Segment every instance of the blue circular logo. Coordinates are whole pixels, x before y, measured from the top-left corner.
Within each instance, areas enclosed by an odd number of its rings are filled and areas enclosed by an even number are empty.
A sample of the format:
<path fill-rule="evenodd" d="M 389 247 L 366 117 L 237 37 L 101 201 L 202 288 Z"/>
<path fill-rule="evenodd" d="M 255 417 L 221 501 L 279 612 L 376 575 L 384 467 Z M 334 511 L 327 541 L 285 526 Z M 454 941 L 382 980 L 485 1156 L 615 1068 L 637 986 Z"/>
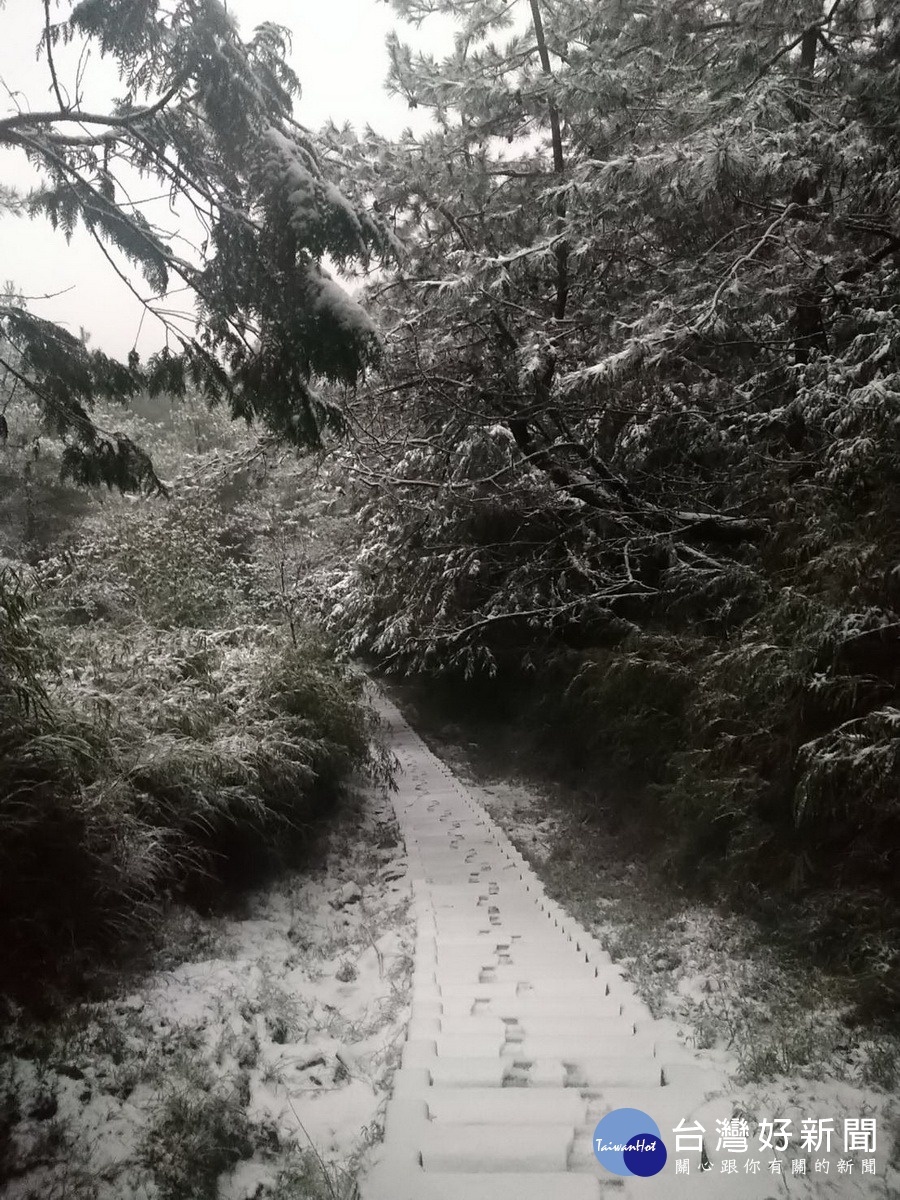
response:
<path fill-rule="evenodd" d="M 667 1152 L 657 1124 L 648 1114 L 634 1108 L 620 1108 L 612 1111 L 602 1118 L 596 1126 L 593 1137 L 594 1153 L 601 1165 L 615 1175 L 649 1177 L 661 1172 L 667 1160 Z"/>

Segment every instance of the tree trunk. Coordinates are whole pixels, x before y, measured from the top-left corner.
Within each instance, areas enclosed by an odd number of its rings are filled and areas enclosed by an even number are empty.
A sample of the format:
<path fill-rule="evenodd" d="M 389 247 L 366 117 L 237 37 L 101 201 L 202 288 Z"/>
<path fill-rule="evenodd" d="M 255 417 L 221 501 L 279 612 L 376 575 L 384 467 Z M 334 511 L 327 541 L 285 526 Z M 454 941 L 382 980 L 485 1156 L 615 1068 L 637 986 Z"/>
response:
<path fill-rule="evenodd" d="M 561 237 L 565 227 L 566 203 L 564 195 L 560 193 L 556 201 L 556 232 L 560 239 L 555 248 L 556 272 L 556 294 L 554 308 L 554 318 L 558 321 L 565 317 L 569 286 L 568 263 L 568 244 Z M 554 171 L 561 181 L 565 168 L 559 112 L 551 94 L 548 104 Z M 529 0 L 542 71 L 548 79 L 553 78 L 547 45 L 538 0 Z"/>

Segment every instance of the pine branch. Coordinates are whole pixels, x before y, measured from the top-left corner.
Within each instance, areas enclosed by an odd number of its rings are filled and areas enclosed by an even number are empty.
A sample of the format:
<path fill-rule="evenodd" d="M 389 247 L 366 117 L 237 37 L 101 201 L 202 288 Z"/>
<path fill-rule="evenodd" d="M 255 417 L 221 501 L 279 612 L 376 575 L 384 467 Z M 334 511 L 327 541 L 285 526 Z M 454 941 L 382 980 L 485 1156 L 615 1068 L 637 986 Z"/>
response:
<path fill-rule="evenodd" d="M 567 210 L 565 195 L 560 189 L 556 199 L 556 234 L 558 240 L 554 251 L 557 271 L 554 317 L 558 322 L 565 318 L 569 287 L 568 259 L 569 251 L 568 244 L 563 235 Z M 557 177 L 563 177 L 565 166 L 559 112 L 551 93 L 548 103 L 554 171 Z M 552 73 L 541 13 L 538 0 L 529 0 L 542 70 L 547 79 L 552 79 Z"/>
<path fill-rule="evenodd" d="M 52 85 L 60 110 L 65 110 L 69 107 L 63 99 L 57 74 L 53 52 L 50 11 L 50 0 L 43 0 L 45 22 L 44 31 L 44 42 L 46 49 L 48 64 L 51 76 Z"/>
<path fill-rule="evenodd" d="M 153 104 L 145 108 L 137 109 L 125 115 L 101 114 L 62 107 L 58 110 L 31 112 L 21 112 L 5 118 L 0 118 L 0 141 L 4 131 L 58 124 L 62 122 L 104 126 L 109 128 L 130 130 L 135 124 L 139 124 L 159 113 L 177 96 L 189 76 L 184 76 L 174 83 L 171 88 Z"/>

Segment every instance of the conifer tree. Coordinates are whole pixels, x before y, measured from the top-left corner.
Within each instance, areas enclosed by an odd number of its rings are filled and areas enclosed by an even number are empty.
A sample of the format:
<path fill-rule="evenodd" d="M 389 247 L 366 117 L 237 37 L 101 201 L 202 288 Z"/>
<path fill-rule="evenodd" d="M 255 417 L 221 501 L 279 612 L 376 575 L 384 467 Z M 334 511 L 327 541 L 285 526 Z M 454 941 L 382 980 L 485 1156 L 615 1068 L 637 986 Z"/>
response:
<path fill-rule="evenodd" d="M 544 533 L 524 556 L 501 554 L 494 577 L 478 547 L 454 551 L 441 582 L 415 570 L 424 613 L 440 614 L 441 634 L 459 649 L 480 644 L 482 623 L 526 613 L 564 625 L 653 609 L 668 577 L 711 595 L 731 586 L 772 530 L 771 504 L 810 437 L 821 447 L 823 411 L 801 416 L 823 356 L 839 347 L 863 354 L 855 312 L 866 310 L 900 246 L 891 208 L 898 182 L 884 89 L 897 54 L 895 21 L 864 3 L 806 3 L 783 10 L 755 0 L 642 4 L 436 0 L 398 0 L 397 11 L 416 21 L 438 12 L 458 22 L 454 53 L 443 62 L 391 41 L 391 86 L 435 117 L 434 133 L 394 143 L 333 132 L 406 246 L 403 267 L 380 293 L 384 322 L 393 326 L 387 372 L 377 383 L 380 409 L 390 395 L 408 447 L 384 495 L 401 510 L 411 495 L 443 495 L 430 509 L 434 544 L 468 543 L 469 532 L 449 537 L 449 514 L 492 505 L 536 514 Z M 779 458 L 765 503 L 758 493 L 759 468 Z M 399 543 L 407 536 L 406 522 L 384 516 Z M 458 586 L 466 598 L 458 610 L 445 599 Z M 422 522 L 416 517 L 413 559 L 421 548 Z M 476 609 L 474 639 L 459 635 Z M 382 578 L 387 589 L 398 585 L 394 567 Z"/>
<path fill-rule="evenodd" d="M 883 998 L 900 995 L 900 960 L 896 954 L 900 755 L 900 472 L 896 443 L 900 380 L 900 143 L 896 99 L 900 65 L 900 22 L 894 10 L 864 0 L 580 2 L 573 0 L 397 0 L 397 10 L 418 19 L 437 11 L 457 21 L 455 51 L 442 62 L 392 42 L 392 87 L 435 115 L 435 131 L 394 144 L 334 133 L 405 244 L 405 260 L 377 294 L 389 353 L 358 421 L 372 444 L 356 470 L 369 488 L 356 567 L 334 576 L 331 612 L 360 648 L 395 670 L 498 674 L 513 691 L 537 680 L 542 714 L 579 751 L 595 748 L 662 783 L 662 825 L 674 832 L 669 854 L 758 895 L 789 885 L 797 895 L 817 890 L 820 946 L 852 927 L 838 953 L 877 951 Z"/>
<path fill-rule="evenodd" d="M 0 117 L 0 148 L 21 152 L 40 175 L 41 185 L 27 197 L 0 190 L 0 213 L 46 219 L 68 235 L 81 226 L 95 239 L 128 286 L 139 290 L 120 257 L 138 270 L 153 297 L 184 288 L 194 295 L 199 319 L 195 336 L 169 321 L 168 347 L 146 364 L 117 362 L 19 304 L 5 301 L 0 308 L 4 377 L 38 398 L 50 428 L 65 439 L 64 470 L 78 482 L 104 482 L 122 487 L 159 486 L 149 458 L 126 437 L 96 427 L 90 412 L 97 396 L 126 400 L 139 389 L 180 391 L 193 386 L 214 402 L 227 402 L 235 416 L 263 421 L 279 436 L 299 444 L 315 444 L 326 425 L 340 425 L 340 413 L 314 390 L 315 376 L 351 384 L 378 351 L 374 326 L 322 266 L 326 255 L 339 266 L 386 250 L 382 231 L 363 206 L 353 207 L 329 180 L 312 137 L 292 116 L 299 83 L 287 62 L 289 32 L 273 24 L 261 24 L 247 41 L 220 0 L 83 0 L 61 3 L 44 0 L 39 55 L 48 75 L 49 105 L 23 104 Z M 132 188 L 137 175 L 168 196 L 181 218 L 203 231 L 200 255 L 184 254 L 177 239 L 152 222 Z M 115 62 L 122 91 L 115 104 L 95 110 L 84 96 L 90 77 L 88 50 Z M 71 43 L 85 47 L 75 78 L 64 78 L 60 56 Z"/>

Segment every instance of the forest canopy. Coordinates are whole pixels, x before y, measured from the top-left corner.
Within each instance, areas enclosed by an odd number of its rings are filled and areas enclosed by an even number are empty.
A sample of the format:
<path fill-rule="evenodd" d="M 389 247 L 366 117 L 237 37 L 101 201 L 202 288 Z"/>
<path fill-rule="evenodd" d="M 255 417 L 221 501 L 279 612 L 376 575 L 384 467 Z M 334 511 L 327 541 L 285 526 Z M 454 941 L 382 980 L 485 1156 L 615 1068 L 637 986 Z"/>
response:
<path fill-rule="evenodd" d="M 357 562 L 333 573 L 325 611 L 354 647 L 395 672 L 448 674 L 530 699 L 533 728 L 585 761 L 615 761 L 641 773 L 658 790 L 654 821 L 667 832 L 665 852 L 686 878 L 717 881 L 774 912 L 773 891 L 810 904 L 813 942 L 865 963 L 876 991 L 897 986 L 900 717 L 900 561 L 897 432 L 900 413 L 900 225 L 900 21 L 892 7 L 854 0 L 778 5 L 766 1 L 521 4 L 516 25 L 506 3 L 397 3 L 405 16 L 452 15 L 458 29 L 453 53 L 442 61 L 392 41 L 391 86 L 435 117 L 429 135 L 397 141 L 333 130 L 332 139 L 355 152 L 358 193 L 372 192 L 405 246 L 402 265 L 371 292 L 370 304 L 387 331 L 384 365 L 357 400 L 366 525 Z"/>

